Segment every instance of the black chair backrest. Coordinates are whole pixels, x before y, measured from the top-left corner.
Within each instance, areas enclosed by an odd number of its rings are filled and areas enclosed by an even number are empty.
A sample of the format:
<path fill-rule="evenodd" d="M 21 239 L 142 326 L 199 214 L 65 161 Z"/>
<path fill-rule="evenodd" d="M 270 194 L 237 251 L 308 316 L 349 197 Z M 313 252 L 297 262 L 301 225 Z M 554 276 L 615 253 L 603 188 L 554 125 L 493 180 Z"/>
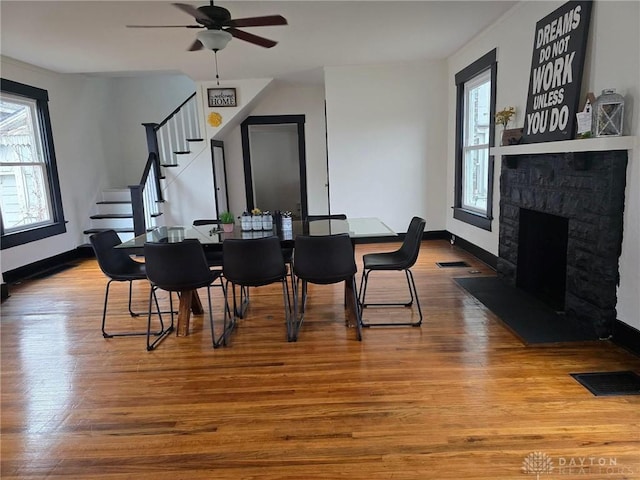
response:
<path fill-rule="evenodd" d="M 210 225 L 221 225 L 221 221 L 216 219 L 195 219 L 192 224 L 193 226 Z"/>
<path fill-rule="evenodd" d="M 418 256 L 421 244 L 423 232 L 426 225 L 426 221 L 419 217 L 413 217 L 411 221 L 402 245 L 399 251 L 402 255 L 403 259 L 403 264 L 401 268 L 411 268 L 415 263 Z"/>
<path fill-rule="evenodd" d="M 317 284 L 330 284 L 349 279 L 357 272 L 357 267 L 355 262 L 353 246 L 348 233 L 334 235 L 318 236 L 298 235 L 295 240 L 294 263 L 294 273 L 302 279 Z"/>
<path fill-rule="evenodd" d="M 205 286 L 211 282 L 211 272 L 208 266 L 202 246 L 197 239 L 186 239 L 180 242 L 172 243 L 144 243 L 144 253 L 147 277 L 150 281 L 161 289 L 173 291 L 189 290 Z"/>
<path fill-rule="evenodd" d="M 273 283 L 285 277 L 287 273 L 279 238 L 275 236 L 252 239 L 225 239 L 223 243 L 223 274 L 226 279 L 233 283 L 243 286 L 259 286 Z"/>
<path fill-rule="evenodd" d="M 325 220 L 346 220 L 347 218 L 346 214 L 331 214 L 329 215 L 307 215 L 306 219 L 308 220 L 306 221 Z"/>
<path fill-rule="evenodd" d="M 113 248 L 123 243 L 115 230 L 111 229 L 96 233 L 90 236 L 90 240 L 96 256 L 99 265 L 104 274 L 112 278 L 116 278 L 130 272 L 130 266 L 133 261 L 126 251 Z"/>

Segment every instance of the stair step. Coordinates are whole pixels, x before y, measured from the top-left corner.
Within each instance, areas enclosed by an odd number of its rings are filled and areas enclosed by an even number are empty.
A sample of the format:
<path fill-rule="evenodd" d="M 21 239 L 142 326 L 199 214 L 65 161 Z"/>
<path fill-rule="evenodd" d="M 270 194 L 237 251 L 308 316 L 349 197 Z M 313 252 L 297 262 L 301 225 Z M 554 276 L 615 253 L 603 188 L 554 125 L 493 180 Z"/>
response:
<path fill-rule="evenodd" d="M 186 141 L 189 142 L 201 142 L 205 140 L 201 138 L 200 138 L 187 138 Z"/>
<path fill-rule="evenodd" d="M 98 214 L 90 216 L 91 219 L 124 219 L 133 218 L 133 214 L 115 213 L 111 214 Z"/>
<path fill-rule="evenodd" d="M 189 154 L 192 152 L 189 150 L 187 151 L 174 151 L 173 154 L 180 155 L 184 155 Z"/>
<path fill-rule="evenodd" d="M 127 201 L 121 200 L 117 201 L 111 200 L 113 201 L 99 201 L 95 203 L 98 204 L 111 205 L 120 204 L 131 204 L 131 201 Z"/>
<path fill-rule="evenodd" d="M 161 167 L 177 167 L 180 165 L 176 164 L 161 164 Z"/>

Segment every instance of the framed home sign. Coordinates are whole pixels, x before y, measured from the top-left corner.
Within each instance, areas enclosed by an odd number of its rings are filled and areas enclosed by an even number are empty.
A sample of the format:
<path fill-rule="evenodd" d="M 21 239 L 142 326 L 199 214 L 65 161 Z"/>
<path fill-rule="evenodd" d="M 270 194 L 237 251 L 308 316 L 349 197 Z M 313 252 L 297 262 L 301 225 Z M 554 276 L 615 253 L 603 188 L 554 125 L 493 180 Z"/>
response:
<path fill-rule="evenodd" d="M 592 1 L 569 1 L 539 21 L 536 25 L 525 119 L 522 143 L 533 143 L 573 139 L 576 121 L 591 12 Z"/>
<path fill-rule="evenodd" d="M 237 107 L 236 92 L 236 88 L 207 88 L 208 104 L 209 107 Z"/>

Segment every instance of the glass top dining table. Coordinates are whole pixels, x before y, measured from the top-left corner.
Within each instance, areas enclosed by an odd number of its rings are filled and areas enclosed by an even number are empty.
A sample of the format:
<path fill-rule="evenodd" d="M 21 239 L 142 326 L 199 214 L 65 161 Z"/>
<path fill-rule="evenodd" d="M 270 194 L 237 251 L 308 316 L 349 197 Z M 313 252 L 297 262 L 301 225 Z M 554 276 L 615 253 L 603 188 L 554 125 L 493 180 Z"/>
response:
<path fill-rule="evenodd" d="M 257 238 L 278 235 L 283 245 L 294 246 L 296 235 L 326 235 L 348 233 L 354 242 L 362 238 L 398 236 L 397 234 L 383 222 L 377 218 L 371 217 L 367 218 L 352 218 L 345 220 L 315 220 L 308 222 L 292 220 L 292 230 L 282 230 L 275 227 L 270 230 L 246 231 L 241 230 L 240 226 L 236 225 L 233 232 L 225 233 L 215 224 L 195 226 L 162 226 L 124 242 L 116 247 L 138 252 L 142 251 L 146 242 L 167 242 L 171 243 L 180 242 L 186 239 L 197 239 L 205 248 L 210 245 L 220 245 L 225 239 L 234 238 Z"/>

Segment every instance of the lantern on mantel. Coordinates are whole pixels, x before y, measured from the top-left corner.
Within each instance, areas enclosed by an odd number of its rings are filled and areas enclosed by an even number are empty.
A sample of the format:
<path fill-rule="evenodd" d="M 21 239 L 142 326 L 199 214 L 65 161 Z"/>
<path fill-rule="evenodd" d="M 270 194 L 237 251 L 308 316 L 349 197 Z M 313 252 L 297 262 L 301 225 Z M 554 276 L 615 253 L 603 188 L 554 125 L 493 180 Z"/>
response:
<path fill-rule="evenodd" d="M 624 107 L 624 97 L 616 93 L 614 89 L 604 89 L 602 93 L 596 100 L 593 106 L 593 127 L 595 137 L 618 136 L 622 135 Z"/>

